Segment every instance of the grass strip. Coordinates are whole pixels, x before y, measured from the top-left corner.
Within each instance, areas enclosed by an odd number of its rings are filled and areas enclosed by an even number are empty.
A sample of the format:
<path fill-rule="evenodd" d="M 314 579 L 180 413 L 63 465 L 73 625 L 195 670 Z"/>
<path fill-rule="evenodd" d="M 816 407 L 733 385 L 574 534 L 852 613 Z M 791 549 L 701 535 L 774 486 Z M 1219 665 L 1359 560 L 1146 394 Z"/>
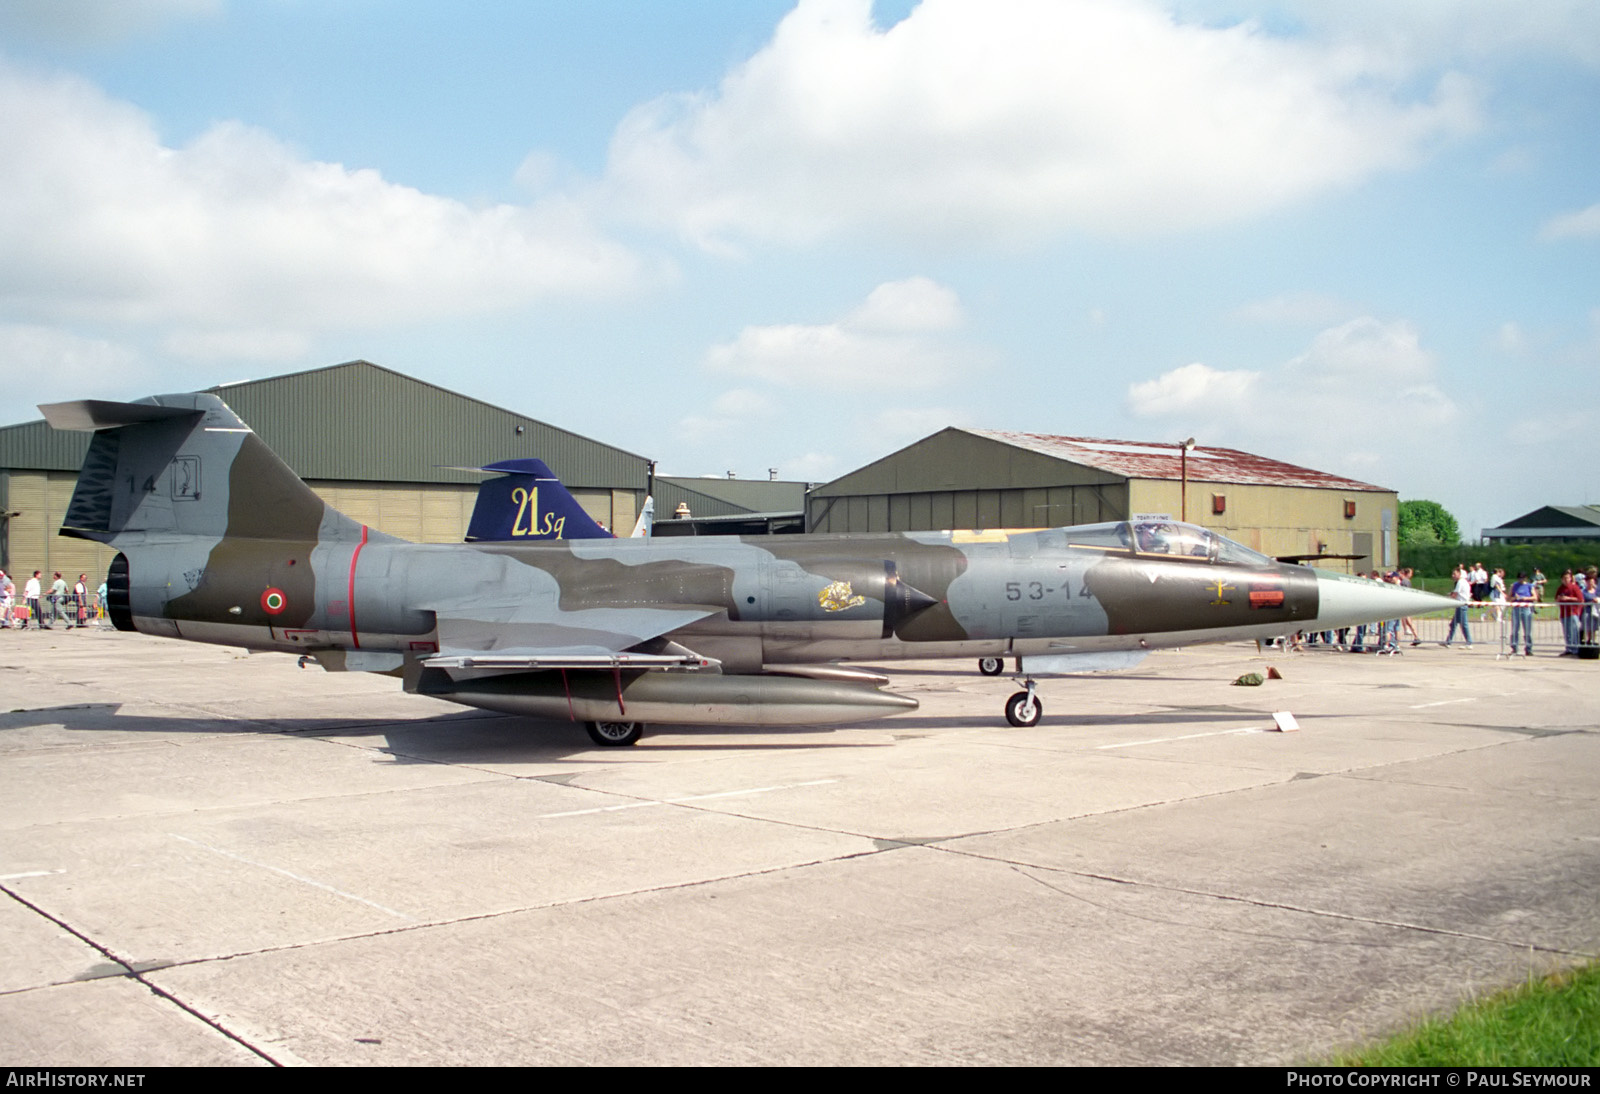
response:
<path fill-rule="evenodd" d="M 1428 1019 L 1392 1039 L 1336 1058 L 1332 1066 L 1411 1067 L 1460 1066 L 1507 1067 L 1592 1067 L 1600 1065 L 1600 964 L 1592 964 L 1552 975 L 1493 996 L 1469 1002 L 1447 1018 Z"/>

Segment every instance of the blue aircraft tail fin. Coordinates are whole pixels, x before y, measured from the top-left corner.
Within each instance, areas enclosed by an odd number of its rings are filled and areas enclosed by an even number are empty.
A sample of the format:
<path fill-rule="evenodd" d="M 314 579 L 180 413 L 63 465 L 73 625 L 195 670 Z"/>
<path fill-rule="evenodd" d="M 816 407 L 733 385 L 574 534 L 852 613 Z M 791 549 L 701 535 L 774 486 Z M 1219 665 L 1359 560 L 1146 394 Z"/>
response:
<path fill-rule="evenodd" d="M 480 470 L 503 473 L 480 484 L 475 506 L 466 537 L 467 541 L 504 541 L 521 542 L 542 540 L 612 538 L 612 534 L 593 520 L 542 460 L 532 458 L 506 460 L 484 466 Z"/>

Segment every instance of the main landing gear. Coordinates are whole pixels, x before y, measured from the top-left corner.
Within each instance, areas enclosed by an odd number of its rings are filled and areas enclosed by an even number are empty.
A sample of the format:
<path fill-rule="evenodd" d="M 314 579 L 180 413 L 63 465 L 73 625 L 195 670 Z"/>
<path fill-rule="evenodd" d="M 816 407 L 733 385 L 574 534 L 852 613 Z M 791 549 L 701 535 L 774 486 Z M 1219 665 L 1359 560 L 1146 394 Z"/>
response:
<path fill-rule="evenodd" d="M 587 721 L 584 727 L 593 742 L 602 747 L 622 747 L 635 745 L 642 736 L 644 729 L 644 723 L 635 721 Z"/>
<path fill-rule="evenodd" d="M 978 669 L 981 674 L 987 676 L 999 676 L 1003 671 L 1004 666 L 1002 657 L 983 657 L 978 660 Z"/>
<path fill-rule="evenodd" d="M 1025 690 L 1014 694 L 1007 700 L 1004 708 L 1007 721 L 1014 727 L 1027 728 L 1037 725 L 1042 717 L 1042 705 L 1035 692 L 1035 681 L 1030 678 L 1024 681 Z"/>

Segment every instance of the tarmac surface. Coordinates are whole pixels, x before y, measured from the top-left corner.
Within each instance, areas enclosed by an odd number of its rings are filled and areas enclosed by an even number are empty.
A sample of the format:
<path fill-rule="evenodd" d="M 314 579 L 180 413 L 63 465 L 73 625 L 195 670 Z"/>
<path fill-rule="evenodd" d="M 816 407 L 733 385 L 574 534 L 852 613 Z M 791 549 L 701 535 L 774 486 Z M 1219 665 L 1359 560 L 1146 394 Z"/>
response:
<path fill-rule="evenodd" d="M 12 1065 L 355 1064 L 1230 1064 L 1307 1062 L 1467 999 L 1600 954 L 1600 664 L 1551 657 L 1498 661 L 1491 649 L 1412 649 L 1396 659 L 1318 651 L 1261 655 L 1252 643 L 1155 654 L 1132 673 L 1043 681 L 1044 722 L 1029 731 L 1007 727 L 1000 712 L 1011 681 L 980 677 L 968 661 L 886 666 L 921 711 L 865 725 L 784 730 L 659 727 L 633 749 L 594 749 L 579 726 L 474 712 L 402 693 L 392 678 L 297 669 L 293 658 L 99 631 L 0 632 L 0 720 L 0 1063 Z M 1271 663 L 1286 677 L 1254 689 L 1229 683 Z M 1271 732 L 1273 710 L 1295 715 L 1299 732 Z"/>

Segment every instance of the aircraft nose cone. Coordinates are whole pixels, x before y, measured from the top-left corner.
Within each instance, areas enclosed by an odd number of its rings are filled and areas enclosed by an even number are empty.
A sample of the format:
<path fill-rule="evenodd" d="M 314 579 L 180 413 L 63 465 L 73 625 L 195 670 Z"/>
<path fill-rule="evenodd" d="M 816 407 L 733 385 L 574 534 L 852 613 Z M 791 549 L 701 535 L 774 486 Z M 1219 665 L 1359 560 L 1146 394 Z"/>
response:
<path fill-rule="evenodd" d="M 1453 599 L 1420 590 L 1336 574 L 1319 573 L 1317 577 L 1319 604 L 1315 624 L 1307 629 L 1331 629 L 1451 609 L 1458 603 Z"/>
<path fill-rule="evenodd" d="M 902 583 L 901 586 L 903 599 L 901 612 L 902 618 L 908 617 L 935 605 L 939 603 L 937 599 L 912 586 Z"/>

